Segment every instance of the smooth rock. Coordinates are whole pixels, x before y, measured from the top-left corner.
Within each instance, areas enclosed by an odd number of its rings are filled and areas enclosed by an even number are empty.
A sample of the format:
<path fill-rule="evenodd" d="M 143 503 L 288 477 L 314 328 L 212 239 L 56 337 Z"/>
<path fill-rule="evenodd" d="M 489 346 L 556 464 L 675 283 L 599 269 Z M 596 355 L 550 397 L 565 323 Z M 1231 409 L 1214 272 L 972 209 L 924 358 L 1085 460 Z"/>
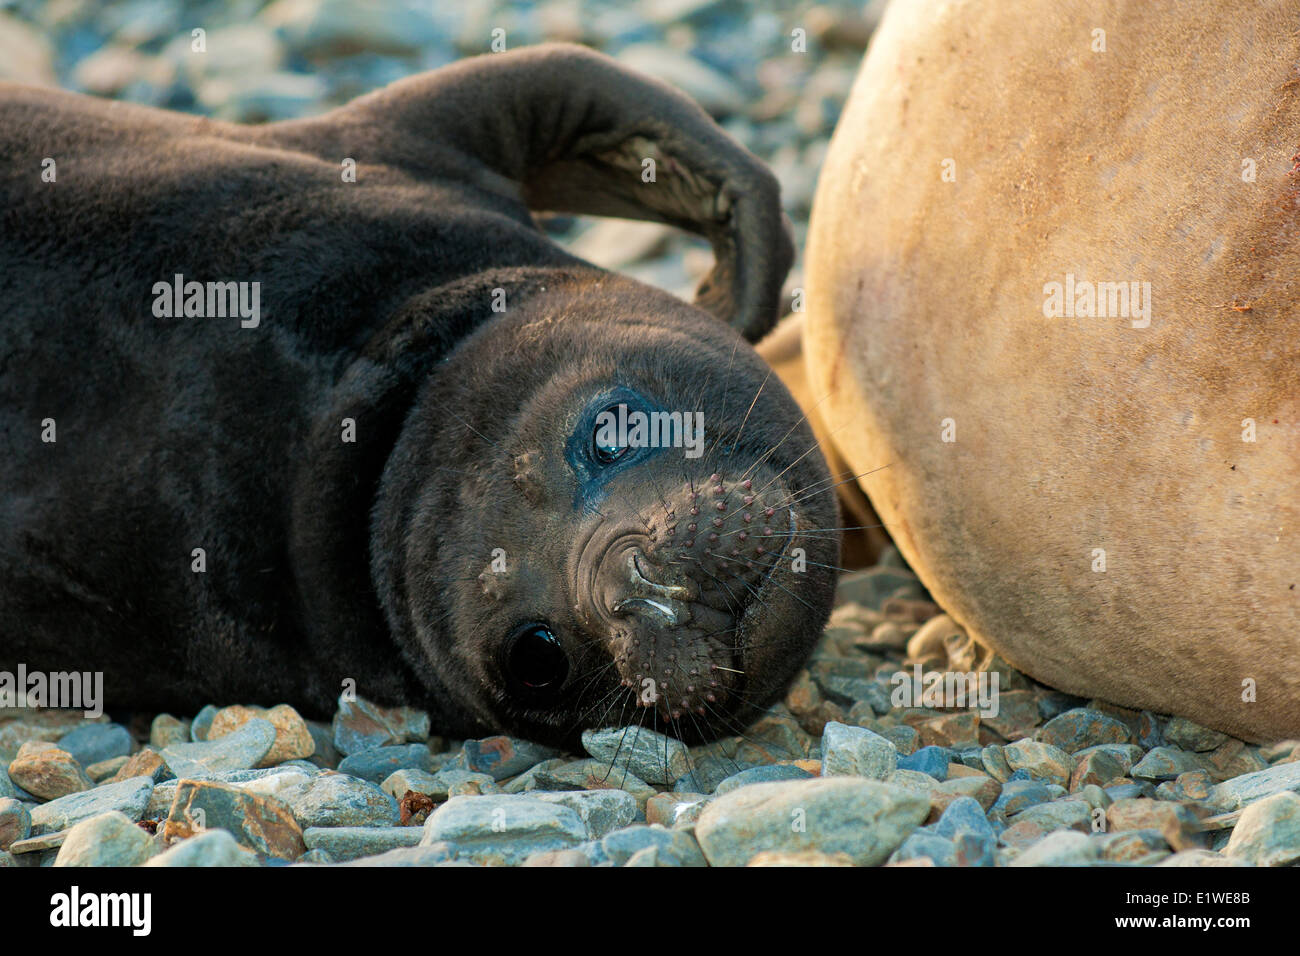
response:
<path fill-rule="evenodd" d="M 154 854 L 156 846 L 153 836 L 120 811 L 108 811 L 77 823 L 68 832 L 53 865 L 59 867 L 135 866 L 144 863 Z"/>
<path fill-rule="evenodd" d="M 897 768 L 912 770 L 925 773 L 941 783 L 948 778 L 951 751 L 947 748 L 935 746 L 926 746 L 909 755 L 897 758 Z"/>
<path fill-rule="evenodd" d="M 334 772 L 324 772 L 285 789 L 280 796 L 289 806 L 295 818 L 302 827 L 355 827 L 396 826 L 400 820 L 400 812 L 396 800 L 376 785 L 347 775 Z"/>
<path fill-rule="evenodd" d="M 31 815 L 24 803 L 11 797 L 0 797 L 0 850 L 8 851 L 13 843 L 27 838 L 31 831 Z"/>
<path fill-rule="evenodd" d="M 303 831 L 304 842 L 309 850 L 324 850 L 334 862 L 342 862 L 379 854 L 402 847 L 413 847 L 419 844 L 423 834 L 422 827 L 309 827 Z"/>
<path fill-rule="evenodd" d="M 228 830 L 239 844 L 264 855 L 293 860 L 305 851 L 301 828 L 286 803 L 273 797 L 249 792 L 228 784 L 181 779 L 164 828 L 165 839 L 187 838 L 200 831 L 214 829 Z"/>
<path fill-rule="evenodd" d="M 112 783 L 138 776 L 148 776 L 156 783 L 169 776 L 170 772 L 160 752 L 156 750 L 151 746 L 146 746 L 128 758 L 112 778 Z"/>
<path fill-rule="evenodd" d="M 472 772 L 486 774 L 499 781 L 523 772 L 544 761 L 560 756 L 562 751 L 523 740 L 502 735 L 478 740 L 467 740 L 463 747 L 466 769 Z"/>
<path fill-rule="evenodd" d="M 600 840 L 613 831 L 629 826 L 636 818 L 638 809 L 636 800 L 631 794 L 620 790 L 596 790 L 592 791 L 567 791 L 557 792 L 531 791 L 530 796 L 541 801 L 569 808 L 577 814 L 586 827 L 588 840 Z"/>
<path fill-rule="evenodd" d="M 292 706 L 282 704 L 268 709 L 239 705 L 223 708 L 214 715 L 207 733 L 207 742 L 215 742 L 238 730 L 252 720 L 259 719 L 269 722 L 275 730 L 275 737 L 271 749 L 253 766 L 260 767 L 271 767 L 288 760 L 309 758 L 314 753 L 315 745 L 311 734 L 304 720 Z"/>
<path fill-rule="evenodd" d="M 1257 866 L 1279 867 L 1291 865 L 1300 859 L 1300 796 L 1292 792 L 1280 792 L 1252 803 L 1244 810 L 1233 831 L 1224 853 L 1229 858 L 1244 860 Z"/>
<path fill-rule="evenodd" d="M 1044 837 L 1010 862 L 1009 866 L 1022 867 L 1086 865 L 1098 859 L 1100 854 L 1100 846 L 1087 835 L 1071 830 L 1058 830 Z"/>
<path fill-rule="evenodd" d="M 825 726 L 822 738 L 822 773 L 823 777 L 838 776 L 855 776 L 878 780 L 883 779 L 896 769 L 898 758 L 897 750 L 890 741 L 866 728 L 849 726 L 838 722 L 828 722 Z"/>
<path fill-rule="evenodd" d="M 514 865 L 521 863 L 531 854 L 577 846 L 587 839 L 587 828 L 578 813 L 568 807 L 543 802 L 530 795 L 501 795 L 452 798 L 432 813 L 424 825 L 422 846 L 445 841 L 455 846 L 459 857 L 485 864 Z"/>
<path fill-rule="evenodd" d="M 813 774 L 796 766 L 788 764 L 775 764 L 748 768 L 721 781 L 714 790 L 715 795 L 721 795 L 741 787 L 758 783 L 811 778 Z"/>
<path fill-rule="evenodd" d="M 595 760 L 605 763 L 617 772 L 628 771 L 639 779 L 652 784 L 670 785 L 690 771 L 691 763 L 688 748 L 680 741 L 639 726 L 584 731 L 582 738 L 583 747 Z"/>
<path fill-rule="evenodd" d="M 1195 755 L 1173 747 L 1157 747 L 1149 752 L 1135 765 L 1131 768 L 1130 775 L 1135 778 L 1156 781 L 1172 780 L 1181 774 L 1200 769 L 1202 765 Z"/>
<path fill-rule="evenodd" d="M 402 770 L 433 771 L 438 765 L 424 743 L 384 746 L 357 751 L 344 758 L 338 765 L 338 771 L 378 784 L 384 781 L 397 771 Z"/>
<path fill-rule="evenodd" d="M 1004 819 L 1034 805 L 1049 802 L 1052 798 L 1051 793 L 1043 783 L 1037 780 L 1010 780 L 1003 784 L 998 798 L 989 812 L 996 818 Z"/>
<path fill-rule="evenodd" d="M 1244 807 L 1279 792 L 1300 790 L 1300 761 L 1279 764 L 1220 783 L 1213 788 L 1207 802 L 1218 812 L 1227 812 Z"/>
<path fill-rule="evenodd" d="M 271 750 L 276 740 L 276 729 L 269 721 L 252 717 L 237 729 L 217 739 L 187 744 L 175 744 L 160 751 L 169 771 L 178 778 L 193 779 L 209 779 L 215 774 L 226 771 L 248 769 L 256 767 Z"/>
<path fill-rule="evenodd" d="M 1204 839 L 1200 822 L 1190 810 L 1179 804 L 1146 798 L 1116 800 L 1106 811 L 1107 828 L 1111 831 L 1138 830 L 1155 830 L 1161 833 L 1172 849 L 1176 851 L 1203 846 Z"/>
<path fill-rule="evenodd" d="M 259 862 L 255 853 L 241 846 L 231 833 L 223 829 L 209 829 L 200 832 L 173 845 L 162 853 L 149 859 L 144 865 L 154 867 L 242 867 L 258 866 Z"/>
<path fill-rule="evenodd" d="M 1168 743 L 1184 750 L 1198 753 L 1212 751 L 1228 740 L 1227 735 L 1207 728 L 1181 717 L 1171 717 L 1163 728 L 1163 736 Z"/>
<path fill-rule="evenodd" d="M 927 795 L 856 777 L 838 777 L 762 784 L 741 788 L 708 803 L 695 826 L 695 834 L 709 863 L 714 866 L 743 865 L 758 853 L 815 851 L 830 854 L 844 852 L 859 865 L 874 865 L 885 860 L 930 811 Z"/>
<path fill-rule="evenodd" d="M 80 821 L 110 810 L 119 810 L 134 821 L 141 819 L 153 788 L 152 778 L 141 776 L 118 782 L 103 784 L 93 789 L 68 795 L 41 805 L 31 811 L 32 835 L 39 835 L 70 828 Z"/>
<path fill-rule="evenodd" d="M 191 742 L 191 723 L 166 713 L 159 713 L 151 722 L 149 743 L 156 751 L 160 751 L 171 745 Z"/>
<path fill-rule="evenodd" d="M 60 738 L 58 742 L 59 748 L 67 752 L 83 767 L 121 756 L 129 756 L 133 743 L 130 733 L 125 727 L 118 724 L 89 724 L 75 729 Z"/>
<path fill-rule="evenodd" d="M 1074 765 L 1074 760 L 1069 754 L 1053 745 L 1027 739 L 1023 739 L 1006 745 L 1003 749 L 1003 754 L 1012 772 L 1023 769 L 1036 778 L 1064 787 L 1068 785 Z"/>
<path fill-rule="evenodd" d="M 347 755 L 375 747 L 427 741 L 429 734 L 429 719 L 427 713 L 408 707 L 384 708 L 358 697 L 350 699 L 341 694 L 333 721 L 334 746 L 340 754 Z"/>
<path fill-rule="evenodd" d="M 122 755 L 92 764 L 85 768 L 87 775 L 96 784 L 113 778 L 125 767 L 129 760 L 128 756 Z M 135 776 L 142 775 L 141 773 L 131 773 L 124 776 Z"/>
<path fill-rule="evenodd" d="M 636 798 L 639 808 L 644 810 L 646 801 L 658 792 L 648 784 L 628 772 L 613 772 L 609 765 L 593 758 L 563 764 L 538 773 L 535 778 L 539 790 L 573 790 L 580 789 L 593 790 L 620 789 L 631 793 Z"/>
<path fill-rule="evenodd" d="M 209 728 L 219 709 L 214 705 L 209 704 L 204 706 L 193 719 L 190 730 L 191 742 L 206 742 Z"/>
<path fill-rule="evenodd" d="M 1098 711 L 1085 708 L 1073 708 L 1049 720 L 1034 736 L 1037 741 L 1054 746 L 1067 753 L 1072 754 L 1089 747 L 1105 744 L 1123 744 L 1132 742 L 1132 735 L 1127 725 L 1118 719 Z"/>
<path fill-rule="evenodd" d="M 13 782 L 35 796 L 45 800 L 56 799 L 67 795 L 92 789 L 95 785 L 72 755 L 60 748 L 47 742 L 32 741 L 24 744 L 8 768 L 8 775 Z"/>

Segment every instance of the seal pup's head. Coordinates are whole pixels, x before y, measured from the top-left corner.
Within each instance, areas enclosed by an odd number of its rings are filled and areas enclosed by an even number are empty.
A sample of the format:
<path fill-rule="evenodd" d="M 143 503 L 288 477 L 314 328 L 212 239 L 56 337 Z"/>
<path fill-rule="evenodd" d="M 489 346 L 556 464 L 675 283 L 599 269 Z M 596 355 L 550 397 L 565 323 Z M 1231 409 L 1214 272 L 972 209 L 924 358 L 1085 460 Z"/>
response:
<path fill-rule="evenodd" d="M 519 306 L 471 334 L 430 381 L 390 460 L 378 510 L 383 522 L 390 615 L 400 617 L 438 691 L 486 723 L 544 741 L 568 742 L 585 727 L 642 723 L 690 740 L 737 732 L 784 691 L 821 632 L 829 611 L 838 556 L 836 508 L 826 469 L 801 412 L 779 381 L 735 332 L 672 296 L 608 273 L 582 270 L 547 274 Z"/>
<path fill-rule="evenodd" d="M 394 165 L 438 164 L 440 178 L 458 183 L 458 199 L 496 214 L 482 233 L 481 269 L 415 297 L 365 351 L 345 401 L 385 407 L 392 429 L 371 520 L 372 581 L 397 645 L 428 694 L 440 730 L 467 736 L 502 729 L 536 740 L 571 744 L 586 727 L 641 722 L 690 740 L 737 732 L 781 695 L 814 644 L 829 614 L 838 554 L 836 510 L 825 463 L 795 401 L 750 346 L 773 325 L 794 250 L 773 175 L 684 96 L 582 48 L 561 46 L 476 58 L 363 99 L 327 121 L 353 135 L 376 126 Z M 668 222 L 709 238 L 717 260 L 693 304 L 574 259 L 532 226 L 529 210 L 593 213 Z M 420 364 L 421 349 L 458 327 L 454 347 L 429 367 Z M 430 159 L 428 136 L 412 142 L 410 129 L 437 130 L 442 150 Z"/>

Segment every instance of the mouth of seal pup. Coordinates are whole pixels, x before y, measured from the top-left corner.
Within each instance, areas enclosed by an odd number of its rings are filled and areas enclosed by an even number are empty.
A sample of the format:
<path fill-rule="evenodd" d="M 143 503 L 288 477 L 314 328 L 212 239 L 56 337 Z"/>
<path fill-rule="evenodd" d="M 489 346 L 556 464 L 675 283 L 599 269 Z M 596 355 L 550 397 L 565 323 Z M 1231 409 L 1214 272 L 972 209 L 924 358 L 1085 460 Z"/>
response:
<path fill-rule="evenodd" d="M 378 535 L 372 550 L 392 562 L 377 566 L 378 584 L 399 645 L 450 724 L 469 713 L 476 721 L 453 726 L 464 736 L 497 732 L 576 749 L 585 729 L 637 724 L 692 743 L 740 734 L 782 696 L 817 642 L 830 612 L 839 557 L 839 514 L 829 473 L 802 411 L 761 358 L 734 331 L 668 294 L 600 273 L 594 281 L 556 279 L 459 345 L 431 382 L 392 453 L 377 503 Z M 598 421 L 611 412 L 702 423 L 702 433 L 680 443 L 642 442 L 603 435 Z"/>

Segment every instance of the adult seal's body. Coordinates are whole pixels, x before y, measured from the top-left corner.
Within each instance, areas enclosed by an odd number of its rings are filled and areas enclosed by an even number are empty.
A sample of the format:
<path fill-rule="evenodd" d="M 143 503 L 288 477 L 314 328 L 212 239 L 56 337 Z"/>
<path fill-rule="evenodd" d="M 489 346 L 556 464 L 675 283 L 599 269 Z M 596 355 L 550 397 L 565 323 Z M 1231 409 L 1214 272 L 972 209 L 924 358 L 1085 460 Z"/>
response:
<path fill-rule="evenodd" d="M 552 47 L 478 58 L 394 85 L 317 119 L 249 128 L 50 91 L 0 86 L 2 354 L 0 376 L 0 667 L 104 672 L 107 705 L 190 709 L 205 701 L 289 702 L 324 715 L 348 680 L 367 698 L 428 706 L 440 731 L 462 737 L 502 729 L 543 741 L 570 742 L 584 726 L 640 720 L 689 738 L 736 730 L 780 694 L 823 627 L 833 588 L 837 524 L 822 465 L 798 408 L 747 344 L 770 327 L 792 252 L 772 176 L 681 95 L 577 47 Z M 534 227 L 530 208 L 660 219 L 705 234 L 718 258 L 694 305 L 573 259 Z M 694 450 L 599 430 L 609 409 L 627 418 L 668 412 L 705 429 Z M 224 314 L 213 315 L 209 285 L 191 301 L 191 282 L 247 283 Z"/>
<path fill-rule="evenodd" d="M 875 37 L 836 133 L 819 185 L 809 238 L 806 349 L 809 397 L 853 474 L 875 469 L 862 483 L 905 557 L 952 616 L 1022 669 L 1064 691 L 1187 718 L 1248 739 L 1300 737 L 1300 211 L 1299 2 L 1092 3 L 1031 0 L 988 2 L 895 2 Z"/>

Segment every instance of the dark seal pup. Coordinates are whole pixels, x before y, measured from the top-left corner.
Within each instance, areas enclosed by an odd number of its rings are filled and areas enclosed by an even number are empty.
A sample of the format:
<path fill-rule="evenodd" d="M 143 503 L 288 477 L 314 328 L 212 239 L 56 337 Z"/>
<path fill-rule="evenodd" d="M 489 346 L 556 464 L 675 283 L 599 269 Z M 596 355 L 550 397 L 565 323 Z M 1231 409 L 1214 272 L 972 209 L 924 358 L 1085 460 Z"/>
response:
<path fill-rule="evenodd" d="M 551 46 L 477 58 L 401 82 L 318 118 L 253 128 L 46 90 L 0 85 L 0 489 L 0 669 L 103 671 L 108 706 L 192 710 L 202 702 L 285 702 L 324 716 L 346 686 L 375 701 L 428 707 L 439 732 L 471 737 L 502 729 L 541 741 L 571 742 L 583 727 L 641 721 L 690 739 L 737 731 L 780 695 L 820 633 L 830 606 L 839 543 L 827 472 L 797 405 L 748 345 L 772 325 L 792 252 L 773 177 L 683 96 L 579 47 Z M 718 259 L 694 305 L 574 259 L 536 228 L 530 210 L 572 211 L 665 221 L 708 237 Z M 697 454 L 599 433 L 604 412 L 703 414 L 705 441 Z"/>

